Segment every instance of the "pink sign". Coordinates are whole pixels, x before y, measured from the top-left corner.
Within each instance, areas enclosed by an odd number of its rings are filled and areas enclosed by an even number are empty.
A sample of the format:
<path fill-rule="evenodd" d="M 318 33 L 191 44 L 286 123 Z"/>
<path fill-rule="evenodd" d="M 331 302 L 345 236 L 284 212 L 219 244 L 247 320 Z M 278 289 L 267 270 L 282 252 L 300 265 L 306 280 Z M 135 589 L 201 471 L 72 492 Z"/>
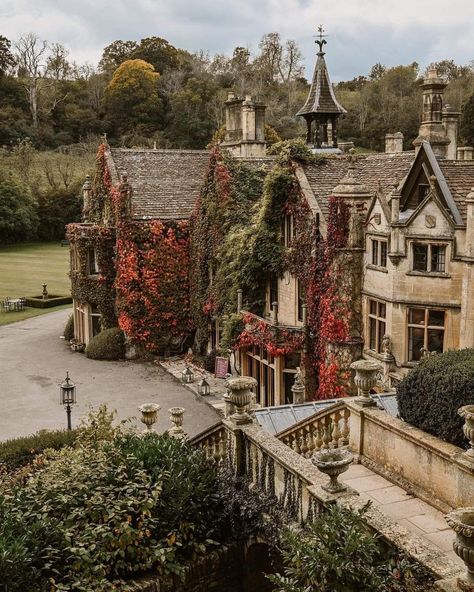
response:
<path fill-rule="evenodd" d="M 229 359 L 226 357 L 221 357 L 217 356 L 215 362 L 215 377 L 218 378 L 225 378 L 228 373 Z"/>

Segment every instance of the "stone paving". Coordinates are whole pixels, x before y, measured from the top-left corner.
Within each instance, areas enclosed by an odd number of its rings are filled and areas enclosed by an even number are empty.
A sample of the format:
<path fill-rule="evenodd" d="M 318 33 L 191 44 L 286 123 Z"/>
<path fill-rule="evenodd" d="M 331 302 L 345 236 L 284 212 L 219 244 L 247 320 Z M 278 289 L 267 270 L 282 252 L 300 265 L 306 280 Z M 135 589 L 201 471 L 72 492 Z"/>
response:
<path fill-rule="evenodd" d="M 428 504 L 364 466 L 359 464 L 352 464 L 346 473 L 344 473 L 339 479 L 358 492 L 364 500 L 371 500 L 376 507 L 394 521 L 402 525 L 408 530 L 418 535 L 438 548 L 452 560 L 463 567 L 463 563 L 454 552 L 452 545 L 455 536 L 453 530 L 449 528 L 444 518 L 444 514 Z"/>
<path fill-rule="evenodd" d="M 159 432 L 171 427 L 167 410 L 173 406 L 181 406 L 186 409 L 183 426 L 189 435 L 193 436 L 213 425 L 219 418 L 214 409 L 196 397 L 156 364 L 125 361 L 112 362 L 90 360 L 83 354 L 72 352 L 60 337 L 71 310 L 61 310 L 23 321 L 0 327 L 0 440 L 30 434 L 42 429 L 62 428 L 66 426 L 66 414 L 59 402 L 59 386 L 68 370 L 72 380 L 76 383 L 78 404 L 72 410 L 73 425 L 77 425 L 80 417 L 86 414 L 90 406 L 96 407 L 105 402 L 109 408 L 117 410 L 117 418 L 122 419 L 140 415 L 136 407 L 145 402 L 157 403 L 161 406 L 156 427 Z"/>

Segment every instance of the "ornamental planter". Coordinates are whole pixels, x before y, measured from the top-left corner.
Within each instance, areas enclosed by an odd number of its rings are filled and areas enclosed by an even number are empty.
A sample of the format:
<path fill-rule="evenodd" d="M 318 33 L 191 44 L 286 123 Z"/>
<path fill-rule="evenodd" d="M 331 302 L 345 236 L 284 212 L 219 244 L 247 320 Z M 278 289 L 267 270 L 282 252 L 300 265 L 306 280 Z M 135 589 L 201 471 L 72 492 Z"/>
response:
<path fill-rule="evenodd" d="M 157 414 L 161 407 L 158 404 L 150 403 L 147 404 L 142 404 L 138 409 L 142 415 L 141 421 L 145 424 L 146 427 L 143 433 L 152 433 L 152 428 L 153 424 L 157 421 Z"/>
<path fill-rule="evenodd" d="M 458 410 L 458 414 L 465 419 L 465 423 L 463 427 L 463 431 L 465 436 L 469 441 L 471 447 L 464 453 L 464 457 L 471 462 L 474 463 L 474 405 L 468 405 L 462 407 Z"/>
<path fill-rule="evenodd" d="M 168 432 L 169 435 L 176 438 L 186 438 L 186 433 L 182 427 L 183 423 L 183 418 L 185 409 L 181 407 L 173 407 L 169 409 L 170 419 L 173 425 Z"/>
<path fill-rule="evenodd" d="M 375 386 L 377 379 L 377 375 L 381 369 L 380 365 L 378 363 L 368 360 L 363 359 L 353 362 L 350 366 L 350 368 L 355 371 L 354 382 L 360 395 L 354 400 L 363 407 L 373 406 L 377 403 L 370 397 L 370 390 Z"/>
<path fill-rule="evenodd" d="M 229 390 L 229 402 L 236 408 L 236 412 L 230 416 L 230 420 L 234 423 L 240 425 L 251 423 L 252 419 L 249 415 L 246 410 L 250 403 L 252 398 L 252 394 L 251 389 L 257 386 L 257 382 L 254 378 L 246 376 L 238 376 L 234 377 L 231 377 L 226 380 L 225 385 Z"/>
<path fill-rule="evenodd" d="M 445 516 L 448 525 L 456 532 L 456 538 L 453 544 L 453 548 L 456 554 L 464 561 L 467 571 L 465 576 L 458 579 L 458 588 L 466 592 L 474 592 L 474 507 L 466 507 L 451 512 Z"/>
<path fill-rule="evenodd" d="M 349 466 L 353 461 L 353 454 L 347 449 L 325 449 L 314 453 L 310 461 L 323 473 L 330 477 L 329 483 L 321 485 L 324 490 L 332 494 L 342 492 L 347 489 L 345 485 L 341 484 L 338 480 L 339 475 L 348 470 Z"/>

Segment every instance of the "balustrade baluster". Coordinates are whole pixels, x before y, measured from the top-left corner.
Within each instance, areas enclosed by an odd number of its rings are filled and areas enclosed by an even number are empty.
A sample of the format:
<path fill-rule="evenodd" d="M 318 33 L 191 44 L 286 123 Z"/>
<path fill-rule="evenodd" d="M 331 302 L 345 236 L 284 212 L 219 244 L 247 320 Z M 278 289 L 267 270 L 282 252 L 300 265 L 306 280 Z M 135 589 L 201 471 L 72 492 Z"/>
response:
<path fill-rule="evenodd" d="M 343 445 L 348 445 L 349 443 L 350 426 L 349 423 L 350 414 L 350 410 L 344 407 L 343 414 L 342 440 L 341 443 Z"/>
<path fill-rule="evenodd" d="M 315 449 L 319 451 L 322 447 L 323 443 L 323 426 L 321 421 L 318 421 L 316 425 L 316 432 Z"/>
<path fill-rule="evenodd" d="M 305 437 L 307 436 L 305 427 L 304 427 L 300 430 L 301 448 L 301 454 L 305 457 L 308 450 L 307 438 Z"/>
<path fill-rule="evenodd" d="M 341 437 L 341 433 L 340 426 L 341 414 L 339 410 L 334 413 L 333 426 L 332 441 L 334 449 L 339 447 L 339 441 Z"/>
<path fill-rule="evenodd" d="M 323 421 L 324 428 L 323 435 L 323 448 L 328 449 L 332 438 L 331 433 L 332 431 L 331 426 L 332 422 L 330 417 L 325 417 Z"/>

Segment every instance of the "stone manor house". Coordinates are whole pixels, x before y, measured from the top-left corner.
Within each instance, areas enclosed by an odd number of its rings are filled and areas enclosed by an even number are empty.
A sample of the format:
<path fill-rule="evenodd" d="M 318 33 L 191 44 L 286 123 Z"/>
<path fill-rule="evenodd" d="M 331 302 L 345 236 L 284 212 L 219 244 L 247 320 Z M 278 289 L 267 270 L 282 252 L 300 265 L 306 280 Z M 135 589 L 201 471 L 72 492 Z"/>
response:
<path fill-rule="evenodd" d="M 432 68 L 423 82 L 423 113 L 418 137 L 411 151 L 403 151 L 403 137 L 399 132 L 386 135 L 386 153 L 353 155 L 347 143 L 337 143 L 337 122 L 346 113 L 334 94 L 321 45 L 308 98 L 298 114 L 307 122 L 307 142 L 315 153 L 329 155 L 320 163 L 295 164 L 294 173 L 309 211 L 323 237 L 327 234 L 329 197 L 340 197 L 364 215 L 362 231 L 351 243 L 356 282 L 352 304 L 355 314 L 360 316 L 362 330 L 351 356 L 378 360 L 383 368 L 379 383 L 380 390 L 394 387 L 404 374 L 424 356 L 454 348 L 474 347 L 474 172 L 473 147 L 458 147 L 457 130 L 459 115 L 442 101 L 446 84 Z M 124 196 L 128 219 L 143 224 L 155 220 L 179 224 L 190 220 L 208 169 L 209 151 L 201 150 L 116 149 L 104 144 L 101 174 L 107 196 L 97 207 L 89 180 L 84 186 L 85 220 L 70 230 L 75 329 L 76 342 L 86 344 L 102 327 L 113 324 L 114 284 L 114 271 L 119 265 L 111 202 L 116 194 Z M 230 93 L 226 105 L 226 136 L 219 149 L 229 151 L 235 159 L 252 167 L 272 168 L 276 157 L 267 156 L 264 132 L 265 107 L 248 97 L 242 99 Z M 242 373 L 257 378 L 257 402 L 265 406 L 293 403 L 292 387 L 298 367 L 304 366 L 304 347 L 289 354 L 273 355 L 257 344 L 241 347 L 238 357 Z M 267 279 L 266 302 L 257 319 L 270 329 L 277 327 L 297 336 L 305 331 L 306 315 L 305 296 L 296 277 L 286 271 L 282 276 Z M 292 216 L 282 212 L 281 241 L 290 244 L 295 231 Z M 210 320 L 208 349 L 218 348 L 221 332 L 218 319 Z M 181 351 L 188 344 L 176 338 L 168 343 L 168 351 Z M 99 254 L 95 243 L 87 241 L 91 233 L 100 237 L 102 248 Z M 239 313 L 245 306 L 245 293 L 235 305 Z"/>

